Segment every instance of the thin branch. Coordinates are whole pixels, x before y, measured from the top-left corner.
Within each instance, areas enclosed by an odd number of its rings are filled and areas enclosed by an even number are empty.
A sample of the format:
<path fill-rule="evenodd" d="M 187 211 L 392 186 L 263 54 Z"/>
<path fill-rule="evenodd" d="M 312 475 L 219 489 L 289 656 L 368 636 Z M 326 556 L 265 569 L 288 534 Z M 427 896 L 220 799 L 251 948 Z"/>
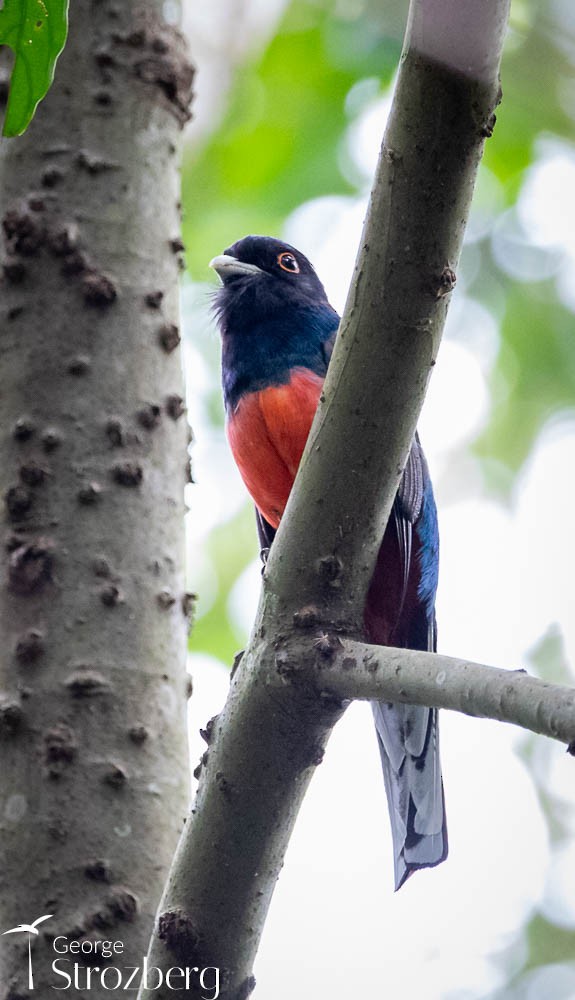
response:
<path fill-rule="evenodd" d="M 300 646 L 292 643 L 285 658 L 280 660 L 280 673 L 296 682 L 313 683 L 316 688 L 341 699 L 357 699 L 402 702 L 458 711 L 468 715 L 511 723 L 575 747 L 575 689 L 546 682 L 528 675 L 524 670 L 507 670 L 435 653 L 392 648 L 325 636 L 320 640 L 303 642 Z M 292 673 L 289 663 L 296 665 Z"/>
<path fill-rule="evenodd" d="M 252 967 L 271 897 L 303 795 L 342 707 L 338 698 L 317 696 L 317 690 L 286 683 L 278 672 L 278 653 L 301 639 L 301 625 L 315 615 L 321 628 L 335 624 L 349 636 L 359 636 L 367 587 L 437 352 L 484 139 L 491 132 L 499 91 L 497 73 L 510 0 L 412 0 L 402 63 L 355 272 L 325 390 L 298 478 L 272 549 L 258 616 L 250 645 L 234 677 L 227 704 L 212 731 L 195 808 L 185 828 L 163 898 L 148 961 L 164 971 L 175 965 L 220 966 L 225 1000 L 246 1000 L 254 986 Z M 169 1000 L 170 989 L 141 990 L 140 1000 Z M 446 40 L 440 63 L 437 58 L 437 37 Z M 202 995 L 193 987 L 181 994 L 186 999 Z M 465 67 L 460 66 L 459 51 L 465 51 Z"/>

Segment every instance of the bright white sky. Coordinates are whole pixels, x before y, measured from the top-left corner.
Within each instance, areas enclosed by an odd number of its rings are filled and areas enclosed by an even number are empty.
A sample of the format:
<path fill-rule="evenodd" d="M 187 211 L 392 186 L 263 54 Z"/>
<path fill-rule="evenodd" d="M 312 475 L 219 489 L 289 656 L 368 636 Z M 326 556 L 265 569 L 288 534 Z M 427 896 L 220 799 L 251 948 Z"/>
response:
<path fill-rule="evenodd" d="M 393 893 L 391 847 L 384 791 L 370 709 L 354 704 L 338 726 L 303 807 L 275 895 L 256 967 L 257 997 L 284 1000 L 421 997 L 427 1000 L 473 1000 L 491 995 L 504 981 L 493 954 L 511 947 L 518 966 L 523 955 L 517 932 L 536 905 L 560 925 L 575 929 L 575 845 L 566 845 L 551 863 L 547 834 L 532 782 L 515 750 L 524 738 L 513 728 L 443 712 L 441 727 L 443 765 L 450 838 L 450 859 L 438 869 L 416 874 L 397 895 Z M 479 471 L 470 458 L 452 458 L 459 447 L 474 436 L 487 417 L 487 378 L 497 350 L 497 326 L 481 306 L 465 297 L 465 282 L 460 280 L 420 428 L 436 487 L 441 533 L 441 571 L 438 610 L 440 651 L 507 668 L 526 665 L 528 651 L 552 625 L 560 628 L 571 665 L 575 662 L 573 494 L 575 485 L 575 418 L 566 416 L 546 428 L 518 485 L 512 506 L 506 510 L 485 496 Z M 540 246 L 558 246 L 556 273 L 572 305 L 575 261 L 575 164 L 564 148 L 545 146 L 527 181 L 520 205 L 520 223 Z M 334 304 L 341 312 L 366 204 L 342 199 L 324 199 L 300 208 L 287 223 L 285 237 L 311 256 Z M 208 389 L 211 378 L 195 347 L 187 351 L 195 434 L 194 467 L 198 485 L 192 488 L 191 566 L 198 565 L 199 528 L 231 515 L 243 501 L 244 490 L 223 441 L 215 441 L 193 406 L 194 393 Z M 194 693 L 191 710 L 192 758 L 196 760 L 204 749 L 196 730 L 221 707 L 228 686 L 228 671 L 204 657 L 193 657 Z M 559 744 L 539 738 L 535 754 L 575 831 L 575 763 Z M 575 999 L 575 967 L 554 966 L 535 972 L 523 990 L 505 994 L 514 1000 Z M 367 177 L 371 174 L 387 107 L 370 103 L 345 152 Z M 256 559 L 236 587 L 229 611 L 248 633 L 253 617 L 261 577 Z M 498 212 L 497 183 L 486 174 L 481 183 L 479 205 L 469 228 L 473 239 Z M 205 300 L 205 291 L 187 290 L 186 302 Z M 210 604 L 209 586 L 204 582 L 203 605 Z M 522 268 L 508 251 L 509 268 Z M 473 241 L 465 252 L 472 268 Z"/>

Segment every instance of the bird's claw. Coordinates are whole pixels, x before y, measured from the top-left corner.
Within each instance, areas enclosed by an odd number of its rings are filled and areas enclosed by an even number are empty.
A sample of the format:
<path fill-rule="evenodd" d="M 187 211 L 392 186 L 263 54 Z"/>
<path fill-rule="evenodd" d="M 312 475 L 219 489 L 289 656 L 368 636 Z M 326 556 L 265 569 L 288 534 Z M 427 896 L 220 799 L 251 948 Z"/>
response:
<path fill-rule="evenodd" d="M 262 564 L 262 576 L 265 571 L 269 557 L 270 547 L 265 547 L 260 550 L 260 557 Z"/>

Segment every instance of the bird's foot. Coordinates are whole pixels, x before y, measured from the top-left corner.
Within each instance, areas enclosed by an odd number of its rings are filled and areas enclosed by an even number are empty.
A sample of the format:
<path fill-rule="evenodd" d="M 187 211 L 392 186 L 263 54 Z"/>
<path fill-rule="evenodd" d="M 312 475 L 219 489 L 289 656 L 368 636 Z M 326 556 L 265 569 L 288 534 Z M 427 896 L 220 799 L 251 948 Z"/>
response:
<path fill-rule="evenodd" d="M 269 557 L 270 547 L 265 547 L 260 550 L 260 557 L 262 564 L 262 571 L 261 569 L 262 576 L 265 571 Z"/>

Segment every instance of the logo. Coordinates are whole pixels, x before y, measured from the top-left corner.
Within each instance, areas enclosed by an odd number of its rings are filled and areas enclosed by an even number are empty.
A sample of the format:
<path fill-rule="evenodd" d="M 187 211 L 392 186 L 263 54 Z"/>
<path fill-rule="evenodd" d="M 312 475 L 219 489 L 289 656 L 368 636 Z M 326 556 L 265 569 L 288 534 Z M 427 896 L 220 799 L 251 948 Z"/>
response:
<path fill-rule="evenodd" d="M 44 921 L 50 919 L 53 915 L 50 914 L 39 917 L 31 924 L 22 924 L 3 932 L 3 934 L 22 933 L 28 933 L 28 987 L 30 990 L 34 989 L 33 976 L 33 972 L 31 956 L 31 935 L 38 935 L 39 933 L 37 929 L 38 925 Z"/>
<path fill-rule="evenodd" d="M 203 968 L 175 966 L 165 970 L 149 965 L 148 958 L 144 956 L 140 965 L 120 965 L 124 952 L 124 943 L 119 940 L 94 940 L 69 939 L 63 935 L 55 936 L 52 944 L 54 955 L 51 965 L 51 972 L 54 979 L 51 989 L 57 991 L 73 988 L 89 991 L 94 988 L 115 993 L 119 990 L 134 991 L 143 988 L 154 991 L 163 988 L 177 993 L 188 992 L 194 986 L 201 991 L 202 1000 L 217 1000 L 220 995 L 220 968 L 211 966 Z M 2 933 L 5 934 L 28 933 L 28 990 L 34 990 L 31 944 L 32 935 L 38 936 L 38 925 L 51 918 L 52 914 L 40 916 L 31 924 L 21 924 Z M 99 958 L 104 964 L 94 964 Z"/>

